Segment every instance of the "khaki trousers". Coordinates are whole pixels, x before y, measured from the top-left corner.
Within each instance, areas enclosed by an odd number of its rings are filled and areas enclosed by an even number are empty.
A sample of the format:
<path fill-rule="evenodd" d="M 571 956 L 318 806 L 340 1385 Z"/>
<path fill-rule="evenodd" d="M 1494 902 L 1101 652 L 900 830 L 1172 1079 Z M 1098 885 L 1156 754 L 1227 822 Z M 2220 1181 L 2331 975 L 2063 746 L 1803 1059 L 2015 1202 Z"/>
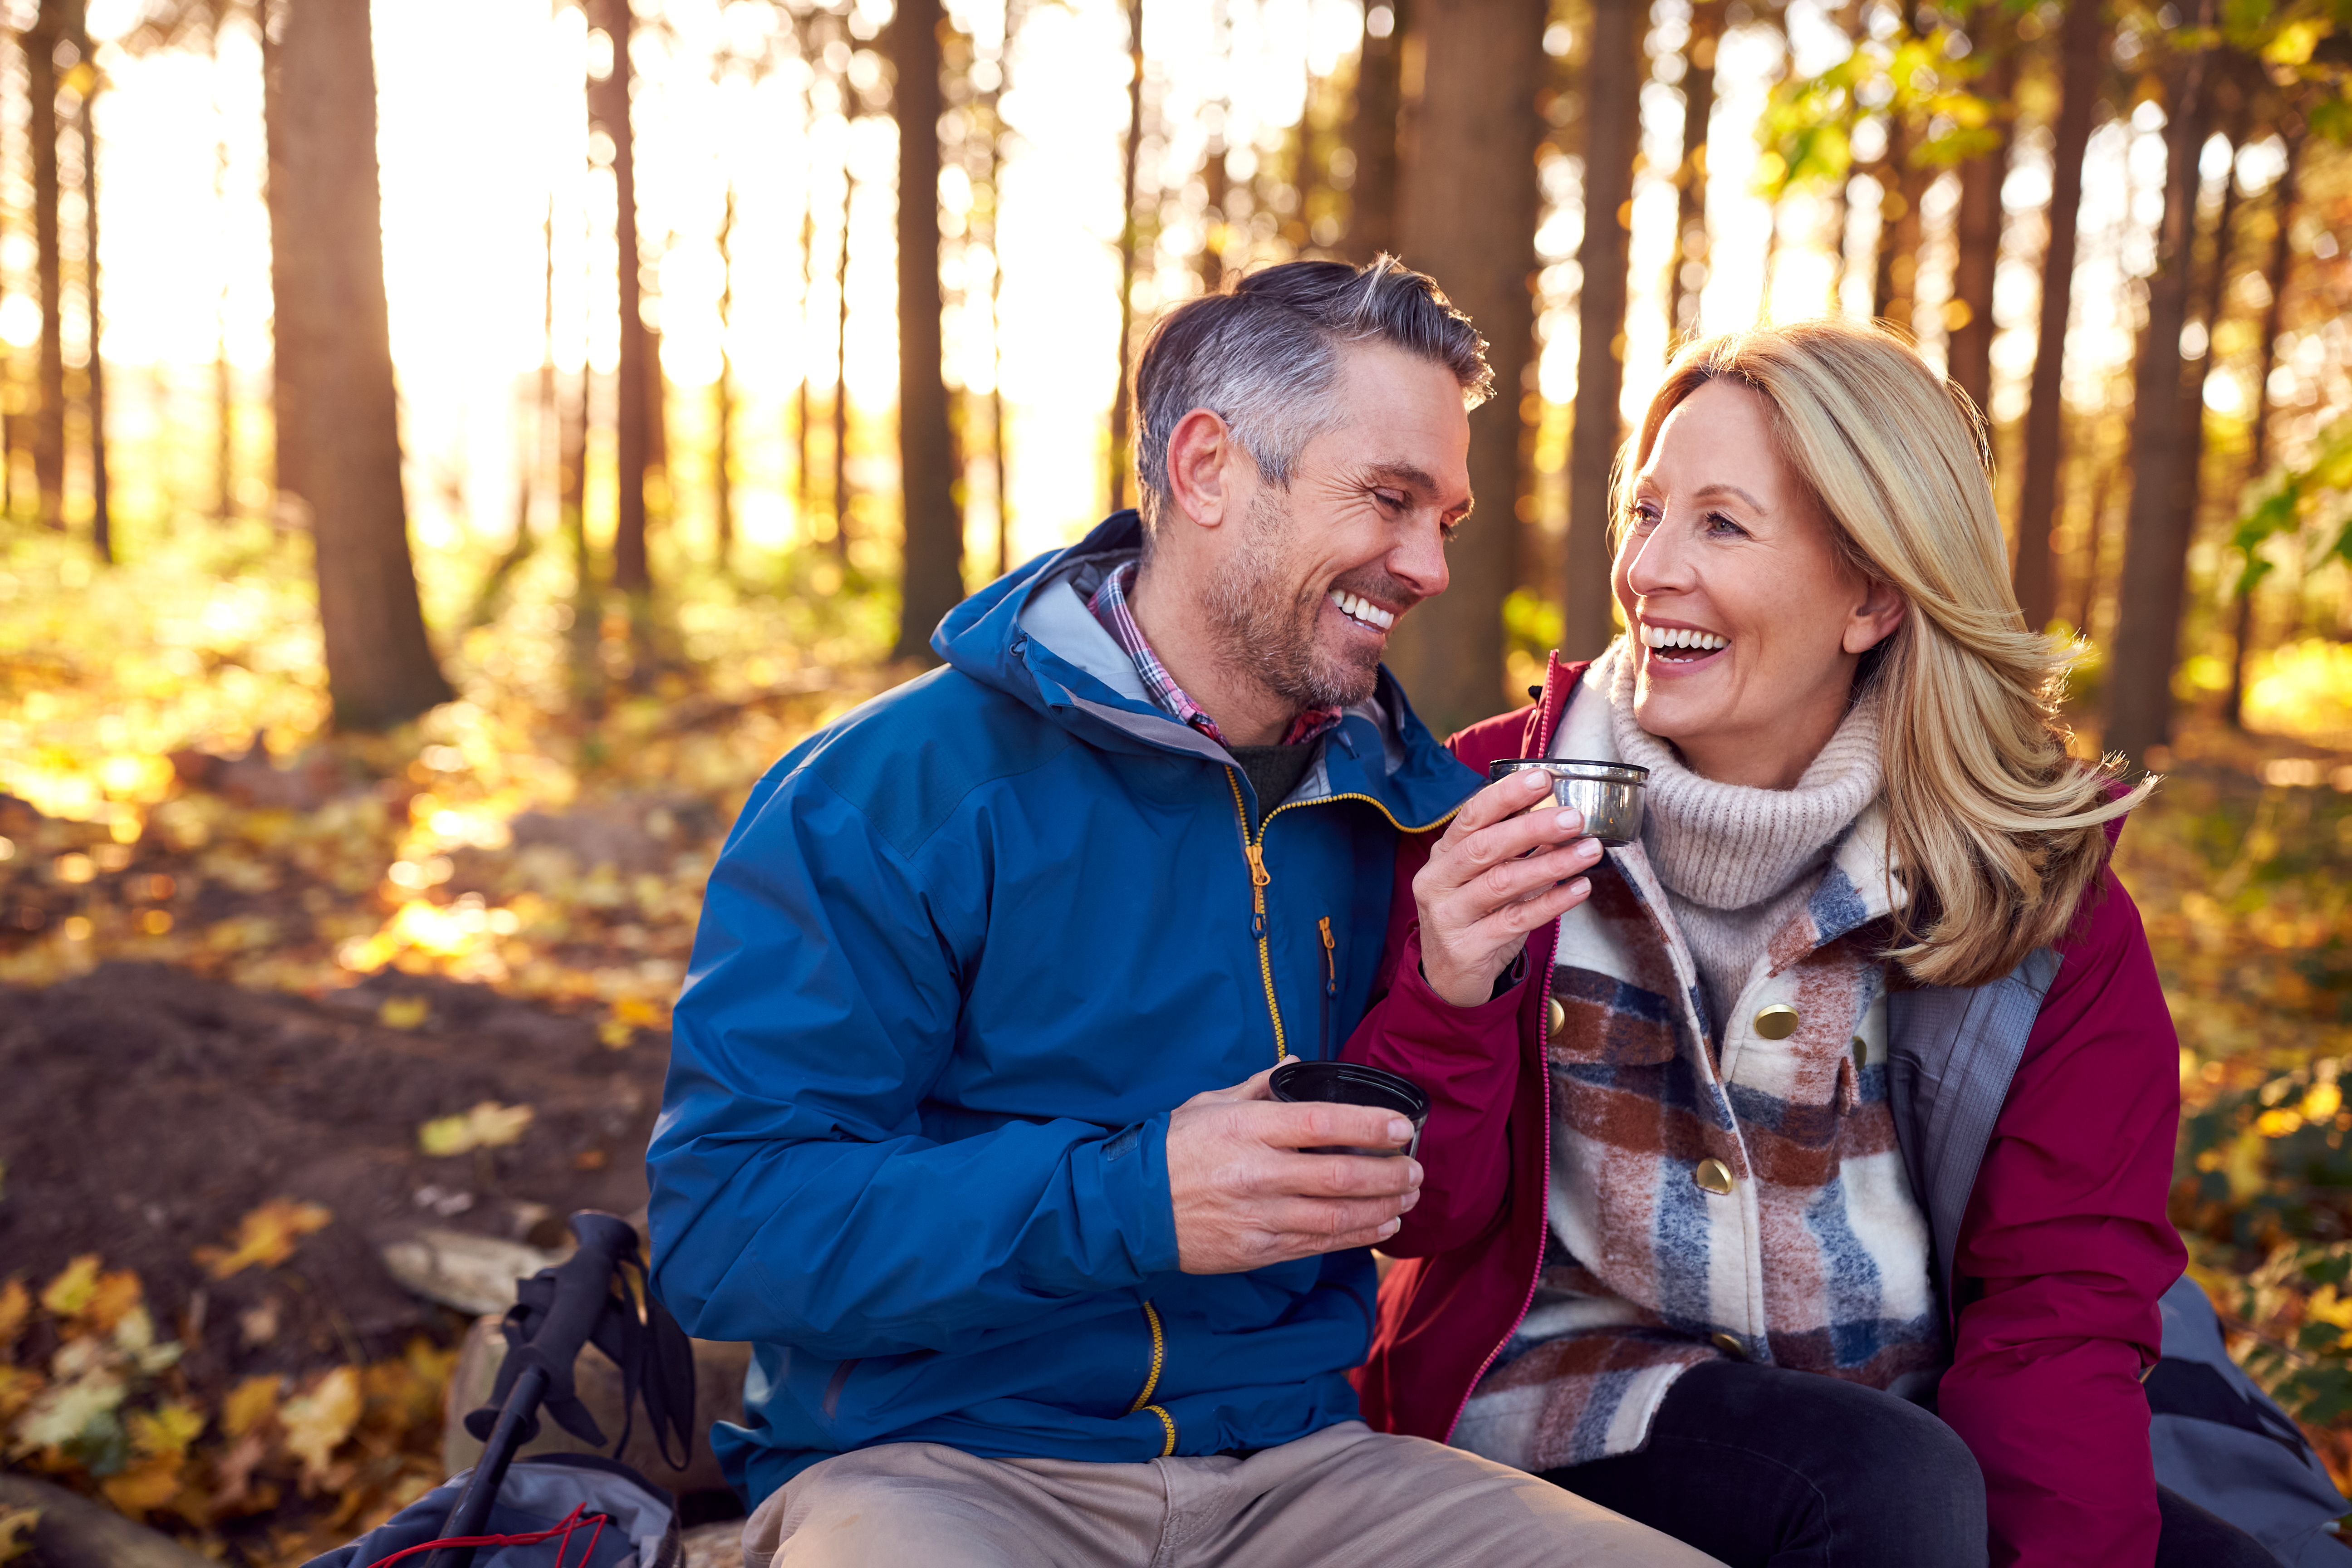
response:
<path fill-rule="evenodd" d="M 1247 1458 L 1169 1458 L 1140 1463 L 981 1458 L 945 1446 L 906 1442 L 857 1450 L 817 1463 L 765 1500 L 745 1525 L 745 1568 L 1721 1568 L 1713 1558 L 1532 1476 L 1424 1439 L 1376 1433 L 1352 1421 Z"/>

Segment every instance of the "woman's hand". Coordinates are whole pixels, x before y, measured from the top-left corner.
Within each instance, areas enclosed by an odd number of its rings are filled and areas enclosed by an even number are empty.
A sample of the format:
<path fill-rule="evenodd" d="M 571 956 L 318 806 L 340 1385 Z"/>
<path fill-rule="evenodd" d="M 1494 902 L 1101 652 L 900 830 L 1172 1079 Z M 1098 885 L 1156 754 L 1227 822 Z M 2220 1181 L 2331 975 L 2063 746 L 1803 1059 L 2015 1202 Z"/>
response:
<path fill-rule="evenodd" d="M 1489 1000 L 1496 978 L 1517 958 L 1529 932 L 1580 903 L 1590 894 L 1590 879 L 1580 874 L 1599 861 L 1599 841 L 1582 837 L 1583 818 L 1574 809 L 1528 809 L 1549 799 L 1554 782 L 1549 771 L 1527 769 L 1507 775 L 1473 796 L 1452 821 L 1412 884 L 1420 918 L 1423 975 L 1433 992 L 1454 1006 L 1473 1006 Z"/>

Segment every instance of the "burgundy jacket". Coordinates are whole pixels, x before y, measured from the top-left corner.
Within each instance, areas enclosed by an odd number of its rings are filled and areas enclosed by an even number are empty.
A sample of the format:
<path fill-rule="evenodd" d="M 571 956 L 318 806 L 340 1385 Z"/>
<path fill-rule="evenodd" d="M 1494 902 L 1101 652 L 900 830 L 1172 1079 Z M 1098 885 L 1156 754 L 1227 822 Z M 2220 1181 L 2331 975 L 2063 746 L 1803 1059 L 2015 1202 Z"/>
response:
<path fill-rule="evenodd" d="M 2138 1379 L 2159 1353 L 2158 1296 L 2181 1274 L 2186 1254 L 2165 1213 L 2179 1115 L 2178 1045 L 2137 909 L 2109 869 L 2056 951 L 2060 961 L 1993 1130 L 1957 1237 L 1952 1365 L 1940 1383 L 1939 1413 L 1976 1454 L 1986 1480 L 1994 1565 L 2149 1564 L 2159 1531 L 2146 1402 Z M 1529 934 L 1525 980 L 1491 1002 L 1462 1010 L 1437 998 L 1421 976 L 1417 914 L 1411 885 L 1435 837 L 1403 841 L 1378 995 L 1343 1054 L 1406 1074 L 1430 1092 L 1433 1107 L 1422 1141 L 1423 1197 L 1383 1250 L 1399 1260 L 1383 1283 L 1372 1352 L 1358 1377 L 1365 1418 L 1377 1427 L 1443 1440 L 1532 1300 L 1543 1248 L 1550 1115 L 1543 1046 L 1556 924 Z M 1448 742 L 1467 765 L 1545 753 L 1584 668 L 1554 656 L 1537 705 L 1475 725 Z"/>

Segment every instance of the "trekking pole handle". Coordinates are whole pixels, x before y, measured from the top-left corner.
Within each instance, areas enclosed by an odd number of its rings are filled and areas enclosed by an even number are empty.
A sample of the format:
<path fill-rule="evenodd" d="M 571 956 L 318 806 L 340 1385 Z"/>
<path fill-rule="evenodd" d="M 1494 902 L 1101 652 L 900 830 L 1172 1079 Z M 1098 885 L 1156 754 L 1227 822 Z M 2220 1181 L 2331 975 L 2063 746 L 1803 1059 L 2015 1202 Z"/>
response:
<path fill-rule="evenodd" d="M 505 1473 L 519 1443 L 522 1424 L 537 1409 L 549 1384 L 548 1373 L 536 1365 L 521 1370 L 485 1447 L 443 1529 L 444 1537 L 469 1537 L 482 1534 Z M 476 1550 L 475 1546 L 440 1546 L 426 1562 L 425 1568 L 471 1568 Z"/>

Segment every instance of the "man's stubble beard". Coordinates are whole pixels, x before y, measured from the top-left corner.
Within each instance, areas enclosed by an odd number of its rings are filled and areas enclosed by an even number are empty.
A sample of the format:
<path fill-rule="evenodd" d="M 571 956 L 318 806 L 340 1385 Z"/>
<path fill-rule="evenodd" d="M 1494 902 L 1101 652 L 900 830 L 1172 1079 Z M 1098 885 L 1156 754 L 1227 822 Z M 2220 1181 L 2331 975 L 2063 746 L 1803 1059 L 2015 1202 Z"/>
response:
<path fill-rule="evenodd" d="M 1219 657 L 1230 675 L 1256 684 L 1299 709 L 1354 706 L 1370 696 L 1377 682 L 1378 655 L 1360 663 L 1328 654 L 1315 637 L 1325 593 L 1312 585 L 1298 590 L 1309 595 L 1303 603 L 1284 587 L 1284 544 L 1294 524 L 1291 516 L 1271 489 L 1260 491 L 1243 520 L 1240 542 L 1234 553 L 1209 584 L 1202 604 L 1219 637 Z"/>

